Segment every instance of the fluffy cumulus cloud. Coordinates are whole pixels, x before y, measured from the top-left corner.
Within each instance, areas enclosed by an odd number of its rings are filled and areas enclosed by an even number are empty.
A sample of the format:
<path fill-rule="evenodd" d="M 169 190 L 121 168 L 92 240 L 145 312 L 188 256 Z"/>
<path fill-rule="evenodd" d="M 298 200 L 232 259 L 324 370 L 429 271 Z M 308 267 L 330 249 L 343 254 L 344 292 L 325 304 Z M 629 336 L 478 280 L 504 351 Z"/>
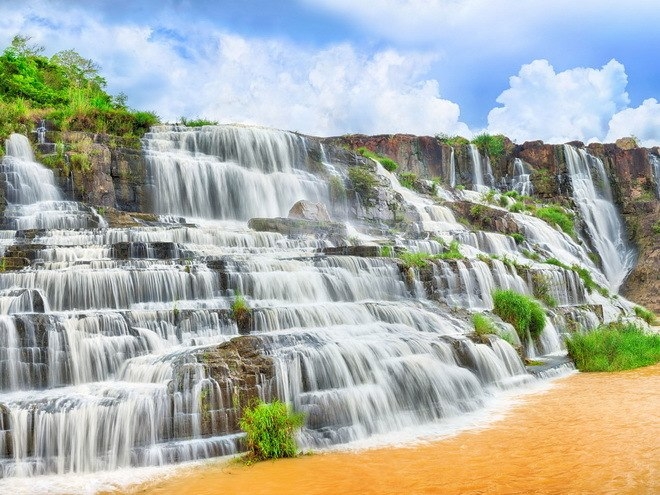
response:
<path fill-rule="evenodd" d="M 609 131 L 607 137 L 607 141 L 614 141 L 619 138 L 623 137 L 634 136 L 638 139 L 641 145 L 650 147 L 660 145 L 660 104 L 655 98 L 651 98 L 644 101 L 639 107 L 633 108 L 628 108 L 614 115 L 609 123 Z"/>
<path fill-rule="evenodd" d="M 130 106 L 154 111 L 167 121 L 176 121 L 180 116 L 212 118 L 224 122 L 244 122 L 295 130 L 309 134 L 328 135 L 359 132 L 368 133 L 408 132 L 417 134 L 452 133 L 470 134 L 467 126 L 459 121 L 459 105 L 441 98 L 437 81 L 425 76 L 433 59 L 425 54 L 387 49 L 372 53 L 362 53 L 349 44 L 336 44 L 319 49 L 305 48 L 285 40 L 252 38 L 215 30 L 209 26 L 195 32 L 162 29 L 132 24 L 108 24 L 90 14 L 51 11 L 15 17 L 6 32 L 19 32 L 33 36 L 32 41 L 45 45 L 50 53 L 73 47 L 83 55 L 100 63 L 110 91 L 127 93 Z"/>
<path fill-rule="evenodd" d="M 467 126 L 459 122 L 459 106 L 440 97 L 436 80 L 424 80 L 423 73 L 429 61 L 427 56 L 387 50 L 368 56 L 357 52 L 349 45 L 343 44 L 316 51 L 308 51 L 282 42 L 253 40 L 225 34 L 219 36 L 218 50 L 209 68 L 213 72 L 202 87 L 203 100 L 197 99 L 198 111 L 233 119 L 298 130 L 302 132 L 324 135 L 339 134 L 349 132 L 380 133 L 407 132 L 421 134 L 431 134 L 439 132 L 468 133 Z"/>
<path fill-rule="evenodd" d="M 490 132 L 502 133 L 520 141 L 536 139 L 543 139 L 549 142 L 563 142 L 577 139 L 585 141 L 600 140 L 607 134 L 609 122 L 617 112 L 626 108 L 629 100 L 626 90 L 627 78 L 624 67 L 614 59 L 600 69 L 586 68 L 576 68 L 557 73 L 547 60 L 537 60 L 523 66 L 518 75 L 510 78 L 510 87 L 500 94 L 496 101 L 504 106 L 492 109 L 488 115 L 488 128 Z"/>

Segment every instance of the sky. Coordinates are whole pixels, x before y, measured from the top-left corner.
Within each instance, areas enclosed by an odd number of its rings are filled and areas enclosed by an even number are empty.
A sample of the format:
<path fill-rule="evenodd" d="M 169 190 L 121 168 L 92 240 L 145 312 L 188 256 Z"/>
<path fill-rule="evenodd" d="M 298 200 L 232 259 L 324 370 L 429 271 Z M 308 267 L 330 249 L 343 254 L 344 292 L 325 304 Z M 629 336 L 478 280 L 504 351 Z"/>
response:
<path fill-rule="evenodd" d="M 322 137 L 354 133 L 375 134 L 460 135 L 470 138 L 479 133 L 505 134 L 517 143 L 539 139 L 556 144 L 575 140 L 609 142 L 632 135 L 644 146 L 660 146 L 660 5 L 657 0 L 523 0 L 0 0 L 0 47 L 7 47 L 15 34 L 28 35 L 50 55 L 70 48 L 99 64 L 110 94 L 126 93 L 130 108 L 153 111 L 164 121 L 175 122 L 183 117 L 268 126 Z"/>

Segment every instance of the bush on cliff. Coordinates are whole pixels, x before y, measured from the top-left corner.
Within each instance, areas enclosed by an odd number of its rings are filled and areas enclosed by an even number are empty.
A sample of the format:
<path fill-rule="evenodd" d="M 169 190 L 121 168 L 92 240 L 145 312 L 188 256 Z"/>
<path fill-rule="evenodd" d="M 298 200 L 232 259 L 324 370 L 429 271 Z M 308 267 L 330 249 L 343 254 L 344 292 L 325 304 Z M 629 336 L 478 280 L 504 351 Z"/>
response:
<path fill-rule="evenodd" d="M 294 435 L 297 430 L 302 427 L 304 420 L 303 414 L 291 412 L 284 402 L 276 401 L 269 403 L 260 401 L 253 407 L 248 408 L 243 411 L 243 415 L 240 421 L 240 427 L 246 434 L 246 441 L 250 460 L 260 460 L 293 457 L 298 453 Z"/>
<path fill-rule="evenodd" d="M 106 81 L 99 73 L 99 66 L 91 60 L 84 58 L 72 49 L 59 52 L 49 58 L 43 55 L 44 47 L 29 44 L 30 37 L 17 35 L 0 56 L 0 141 L 13 132 L 27 133 L 34 130 L 42 119 L 48 120 L 57 130 L 76 130 L 99 133 L 108 133 L 128 137 L 139 137 L 160 120 L 154 113 L 133 111 L 126 108 L 126 95 L 112 96 L 105 91 Z"/>
<path fill-rule="evenodd" d="M 513 325 L 521 340 L 526 340 L 528 334 L 533 338 L 538 337 L 544 329 L 546 320 L 545 313 L 540 303 L 531 297 L 508 290 L 496 290 L 493 292 L 494 312 L 504 321 Z"/>
<path fill-rule="evenodd" d="M 566 340 L 566 344 L 569 356 L 573 359 L 579 371 L 618 371 L 637 368 L 660 362 L 660 334 L 650 334 L 631 323 L 611 323 L 584 334 L 576 333 Z"/>

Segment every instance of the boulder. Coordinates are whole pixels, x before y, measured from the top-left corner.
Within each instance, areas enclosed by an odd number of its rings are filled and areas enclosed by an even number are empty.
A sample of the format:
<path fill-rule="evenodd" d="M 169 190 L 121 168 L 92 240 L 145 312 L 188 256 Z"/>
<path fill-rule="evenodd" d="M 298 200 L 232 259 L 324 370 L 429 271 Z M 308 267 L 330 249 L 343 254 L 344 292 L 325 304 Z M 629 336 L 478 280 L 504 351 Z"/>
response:
<path fill-rule="evenodd" d="M 300 200 L 293 205 L 288 214 L 288 218 L 309 220 L 314 221 L 321 221 L 323 222 L 331 220 L 326 207 L 323 203 L 317 203 L 306 200 Z"/>

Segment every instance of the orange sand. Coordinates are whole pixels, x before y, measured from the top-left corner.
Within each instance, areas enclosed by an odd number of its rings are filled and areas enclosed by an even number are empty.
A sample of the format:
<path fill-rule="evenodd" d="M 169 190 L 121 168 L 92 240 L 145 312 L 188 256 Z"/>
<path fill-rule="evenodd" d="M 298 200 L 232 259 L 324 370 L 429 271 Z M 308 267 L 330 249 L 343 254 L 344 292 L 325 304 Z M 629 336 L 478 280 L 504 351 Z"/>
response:
<path fill-rule="evenodd" d="M 136 487 L 127 494 L 220 494 L 224 495 L 297 494 L 514 494 L 660 494 L 660 364 L 644 369 L 613 374 L 576 374 L 560 381 L 547 393 L 528 397 L 502 420 L 485 430 L 466 432 L 449 439 L 410 448 L 386 448 L 355 453 L 329 453 L 261 463 L 251 466 L 220 462 L 208 466 L 190 469 L 164 481 Z"/>

